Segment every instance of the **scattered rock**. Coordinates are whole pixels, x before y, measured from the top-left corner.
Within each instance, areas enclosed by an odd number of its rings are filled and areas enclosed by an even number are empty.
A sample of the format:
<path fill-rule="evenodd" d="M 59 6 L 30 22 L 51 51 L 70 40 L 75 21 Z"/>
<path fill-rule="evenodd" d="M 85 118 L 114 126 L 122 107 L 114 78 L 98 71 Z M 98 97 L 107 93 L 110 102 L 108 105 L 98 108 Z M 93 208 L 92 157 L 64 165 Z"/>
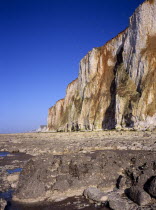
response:
<path fill-rule="evenodd" d="M 151 137 L 151 134 L 145 133 L 144 132 L 143 137 Z"/>
<path fill-rule="evenodd" d="M 98 202 L 106 202 L 108 199 L 108 195 L 106 193 L 102 192 L 98 189 L 95 187 L 90 187 L 86 189 L 85 188 L 83 195 L 84 193 L 84 195 L 87 199 L 92 200 Z"/>
<path fill-rule="evenodd" d="M 143 188 L 136 186 L 132 186 L 132 187 L 126 190 L 126 193 L 129 198 L 136 203 L 141 206 L 144 205 L 146 205 L 150 203 L 151 202 L 151 198 L 149 194 L 144 191 Z"/>
<path fill-rule="evenodd" d="M 12 188 L 16 188 L 19 180 L 19 174 L 21 173 L 15 173 L 11 174 L 7 176 L 7 180 L 11 186 Z"/>
<path fill-rule="evenodd" d="M 121 136 L 120 132 L 114 131 L 100 131 L 96 132 L 81 132 L 73 133 L 75 132 L 61 133 L 34 133 L 20 134 L 16 135 L 8 134 L 7 137 L 4 135 L 0 135 L 0 142 L 5 142 L 2 144 L 0 144 L 0 151 L 11 151 L 17 148 L 21 152 L 25 152 L 34 156 L 39 155 L 45 153 L 54 154 L 73 153 L 79 152 L 82 147 L 86 152 L 94 149 L 96 146 L 96 149 L 101 150 L 106 149 L 106 150 L 110 149 L 114 149 L 115 146 L 120 150 L 149 150 L 153 151 L 156 150 L 156 144 L 154 144 L 156 137 L 156 132 L 153 132 L 148 140 L 143 136 L 142 132 L 123 131 Z M 8 138 L 11 139 L 8 144 Z M 132 146 L 135 144 L 136 146 Z"/>

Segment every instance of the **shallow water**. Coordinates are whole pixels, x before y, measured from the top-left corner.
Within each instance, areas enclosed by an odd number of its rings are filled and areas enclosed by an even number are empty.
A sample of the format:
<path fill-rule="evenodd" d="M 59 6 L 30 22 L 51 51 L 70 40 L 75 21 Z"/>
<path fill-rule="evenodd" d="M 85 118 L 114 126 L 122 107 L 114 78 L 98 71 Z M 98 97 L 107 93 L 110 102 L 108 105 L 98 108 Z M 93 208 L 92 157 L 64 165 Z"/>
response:
<path fill-rule="evenodd" d="M 7 152 L 1 152 L 0 150 L 0 157 L 4 157 L 8 155 L 9 154 L 11 153 Z"/>
<path fill-rule="evenodd" d="M 15 168 L 13 169 L 7 169 L 6 171 L 10 174 L 16 173 L 17 172 L 21 172 L 22 170 L 22 168 Z"/>
<path fill-rule="evenodd" d="M 106 210 L 110 209 L 103 206 L 95 206 L 95 204 L 91 204 L 82 196 L 77 196 L 79 197 L 75 197 L 69 198 L 63 201 L 51 203 L 38 203 L 33 205 L 29 205 L 25 204 L 24 205 L 16 203 L 8 203 L 8 205 L 5 210 L 76 210 L 80 209 L 85 210 L 97 210 L 97 209 L 102 210 Z"/>
<path fill-rule="evenodd" d="M 11 200 L 13 191 L 11 188 L 10 190 L 9 190 L 5 192 L 0 192 L 0 198 L 2 198 L 6 200 L 6 201 Z"/>
<path fill-rule="evenodd" d="M 18 152 L 16 153 L 12 153 L 5 151 L 0 151 L 0 172 L 3 172 L 0 175 L 3 175 L 4 170 L 5 171 L 9 174 L 7 175 L 22 171 L 22 168 L 25 162 L 29 160 L 32 156 L 27 154 Z M 14 190 L 10 188 L 8 191 L 7 188 L 5 192 L 5 185 L 6 184 L 0 182 L 0 184 L 4 185 L 4 188 L 2 188 L 4 191 L 2 192 L 0 192 L 0 198 L 1 198 L 5 199 L 8 203 L 8 206 L 4 210 L 12 208 L 11 207 L 10 202 L 12 198 L 12 193 L 13 195 Z M 17 208 L 14 209 L 18 210 Z M 3 180 L 0 180 L 1 181 Z"/>

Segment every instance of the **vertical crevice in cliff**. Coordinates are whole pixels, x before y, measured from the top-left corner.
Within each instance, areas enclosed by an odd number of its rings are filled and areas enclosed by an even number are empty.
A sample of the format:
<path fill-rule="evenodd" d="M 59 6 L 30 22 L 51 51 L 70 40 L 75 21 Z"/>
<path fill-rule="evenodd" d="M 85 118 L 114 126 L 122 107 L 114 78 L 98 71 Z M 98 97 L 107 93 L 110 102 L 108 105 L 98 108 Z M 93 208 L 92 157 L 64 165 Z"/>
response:
<path fill-rule="evenodd" d="M 91 130 L 112 129 L 116 128 L 119 129 L 127 127 L 131 128 L 132 127 L 140 129 L 153 128 L 156 126 L 156 47 L 156 26 L 155 22 L 156 6 L 155 0 L 146 0 L 135 12 L 130 19 L 130 24 L 129 28 L 108 42 L 103 46 L 99 48 L 95 48 L 91 51 L 80 61 L 79 76 L 77 82 L 69 86 L 68 86 L 64 102 L 58 102 L 49 110 L 48 121 L 48 126 L 49 130 L 63 130 L 65 126 L 66 130 Z"/>
<path fill-rule="evenodd" d="M 123 48 L 122 46 L 119 50 L 119 52 L 117 54 L 117 61 L 113 70 L 114 76 L 114 78 L 112 82 L 110 87 L 110 91 L 111 99 L 110 104 L 106 111 L 102 124 L 102 129 L 114 129 L 116 125 L 116 120 L 115 116 L 116 110 L 116 75 L 118 67 L 123 63 L 123 58 L 122 54 L 123 52 Z"/>
<path fill-rule="evenodd" d="M 139 97 L 140 99 L 140 94 L 137 90 L 137 86 L 131 77 L 129 71 L 126 70 L 122 62 L 118 67 L 117 72 L 116 79 L 117 83 L 116 94 L 117 100 L 116 109 L 117 127 L 127 127 L 129 128 L 134 127 L 134 119 L 133 117 L 134 111 L 138 103 Z"/>

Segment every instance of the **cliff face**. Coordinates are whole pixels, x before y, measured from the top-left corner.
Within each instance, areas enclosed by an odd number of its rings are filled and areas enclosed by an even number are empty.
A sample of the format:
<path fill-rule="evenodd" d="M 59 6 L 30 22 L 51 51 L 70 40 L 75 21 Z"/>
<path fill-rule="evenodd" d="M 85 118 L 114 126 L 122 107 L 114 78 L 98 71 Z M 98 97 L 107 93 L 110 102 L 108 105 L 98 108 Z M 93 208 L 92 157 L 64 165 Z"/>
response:
<path fill-rule="evenodd" d="M 119 128 L 126 128 L 146 129 L 156 127 L 156 0 L 148 0 L 138 7 L 130 19 L 130 24 L 128 28 L 103 46 L 98 48 L 94 48 L 80 61 L 79 74 L 78 78 L 68 85 L 65 98 L 57 102 L 53 107 L 49 109 L 48 122 L 48 130 L 61 130 L 65 131 L 72 130 L 93 130 Z"/>

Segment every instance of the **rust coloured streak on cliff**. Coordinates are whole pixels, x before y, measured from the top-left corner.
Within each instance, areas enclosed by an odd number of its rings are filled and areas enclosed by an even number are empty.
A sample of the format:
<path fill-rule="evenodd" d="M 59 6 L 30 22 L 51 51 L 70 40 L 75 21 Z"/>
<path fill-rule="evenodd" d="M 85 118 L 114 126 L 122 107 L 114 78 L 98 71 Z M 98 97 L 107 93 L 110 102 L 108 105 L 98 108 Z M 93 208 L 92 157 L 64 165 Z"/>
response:
<path fill-rule="evenodd" d="M 93 130 L 97 130 L 117 128 L 118 129 L 132 128 L 144 130 L 145 129 L 152 129 L 156 127 L 156 53 L 156 46 L 155 42 L 156 32 L 156 0 L 150 1 L 147 0 L 137 8 L 135 12 L 130 19 L 130 24 L 128 28 L 109 41 L 102 47 L 94 48 L 80 61 L 79 74 L 78 78 L 68 85 L 66 93 L 65 99 L 57 102 L 53 107 L 49 109 L 48 122 L 48 129 L 55 131 Z"/>

